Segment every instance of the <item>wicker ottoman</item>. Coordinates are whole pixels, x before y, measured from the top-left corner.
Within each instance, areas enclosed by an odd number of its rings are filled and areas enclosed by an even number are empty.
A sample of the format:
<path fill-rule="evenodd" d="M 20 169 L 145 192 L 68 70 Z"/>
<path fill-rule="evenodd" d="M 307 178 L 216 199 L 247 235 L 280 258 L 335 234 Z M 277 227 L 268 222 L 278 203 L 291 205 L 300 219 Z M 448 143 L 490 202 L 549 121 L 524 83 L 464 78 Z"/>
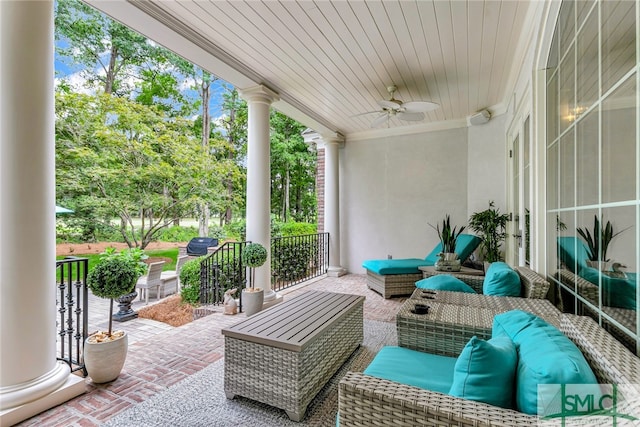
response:
<path fill-rule="evenodd" d="M 231 399 L 236 395 L 247 397 L 285 410 L 290 419 L 299 421 L 303 419 L 309 403 L 359 345 L 363 339 L 363 296 L 312 291 L 258 313 L 231 327 L 222 330 L 225 340 L 225 370 L 224 387 L 227 398 Z"/>
<path fill-rule="evenodd" d="M 403 296 L 410 295 L 415 289 L 415 282 L 422 279 L 422 273 L 406 274 L 398 274 L 380 275 L 368 270 L 367 271 L 366 283 L 368 287 L 381 295 L 386 299 L 396 296 Z"/>

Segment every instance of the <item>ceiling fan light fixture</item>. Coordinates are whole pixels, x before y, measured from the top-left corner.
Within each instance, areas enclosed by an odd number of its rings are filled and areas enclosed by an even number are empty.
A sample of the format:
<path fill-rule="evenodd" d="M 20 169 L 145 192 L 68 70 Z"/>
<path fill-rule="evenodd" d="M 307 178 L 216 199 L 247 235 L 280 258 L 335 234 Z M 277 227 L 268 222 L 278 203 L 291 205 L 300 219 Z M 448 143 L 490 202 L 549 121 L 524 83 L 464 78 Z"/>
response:
<path fill-rule="evenodd" d="M 406 121 L 422 121 L 425 117 L 425 112 L 431 111 L 439 108 L 439 104 L 426 101 L 412 101 L 405 103 L 393 97 L 398 88 L 395 85 L 387 86 L 387 89 L 390 95 L 390 99 L 377 101 L 378 105 L 383 109 L 379 112 L 383 114 L 373 120 L 370 127 L 376 127 L 383 123 L 386 119 L 388 121 L 391 116 L 396 116 L 398 119 Z"/>

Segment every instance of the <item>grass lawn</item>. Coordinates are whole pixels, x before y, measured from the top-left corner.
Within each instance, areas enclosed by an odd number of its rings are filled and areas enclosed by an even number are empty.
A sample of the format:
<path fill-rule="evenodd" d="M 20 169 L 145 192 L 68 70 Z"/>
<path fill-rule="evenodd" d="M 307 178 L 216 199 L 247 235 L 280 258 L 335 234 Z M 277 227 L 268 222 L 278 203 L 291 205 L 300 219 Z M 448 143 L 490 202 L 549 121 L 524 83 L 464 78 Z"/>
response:
<path fill-rule="evenodd" d="M 145 254 L 152 258 L 156 257 L 169 258 L 171 259 L 171 262 L 165 262 L 165 265 L 163 266 L 163 270 L 175 270 L 179 248 L 173 248 L 172 249 L 168 249 L 149 251 L 145 250 Z M 89 258 L 89 271 L 91 271 L 92 267 L 97 263 L 101 255 L 99 254 L 74 254 L 75 257 L 84 258 Z M 58 260 L 65 258 L 64 256 L 59 256 L 55 258 Z"/>

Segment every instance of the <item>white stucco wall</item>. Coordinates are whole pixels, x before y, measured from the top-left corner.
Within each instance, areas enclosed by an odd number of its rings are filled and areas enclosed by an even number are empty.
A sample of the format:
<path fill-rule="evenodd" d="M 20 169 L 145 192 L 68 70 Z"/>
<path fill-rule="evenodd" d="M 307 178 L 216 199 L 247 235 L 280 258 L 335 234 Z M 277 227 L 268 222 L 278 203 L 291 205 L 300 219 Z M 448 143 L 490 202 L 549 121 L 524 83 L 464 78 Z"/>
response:
<path fill-rule="evenodd" d="M 487 124 L 468 127 L 468 166 L 467 187 L 468 191 L 467 208 L 467 219 L 473 213 L 487 209 L 489 201 L 493 200 L 501 212 L 507 212 L 506 189 L 506 181 L 507 169 L 505 129 L 506 121 L 506 115 L 502 115 L 492 118 Z"/>
<path fill-rule="evenodd" d="M 393 258 L 424 257 L 438 242 L 437 234 L 428 224 L 435 224 L 449 214 L 454 225 L 463 225 L 467 224 L 468 176 L 468 158 L 467 127 L 426 133 L 346 142 L 345 147 L 340 150 L 341 246 L 343 267 L 353 273 L 365 273 L 361 265 L 363 260 L 385 258 L 391 254 Z"/>

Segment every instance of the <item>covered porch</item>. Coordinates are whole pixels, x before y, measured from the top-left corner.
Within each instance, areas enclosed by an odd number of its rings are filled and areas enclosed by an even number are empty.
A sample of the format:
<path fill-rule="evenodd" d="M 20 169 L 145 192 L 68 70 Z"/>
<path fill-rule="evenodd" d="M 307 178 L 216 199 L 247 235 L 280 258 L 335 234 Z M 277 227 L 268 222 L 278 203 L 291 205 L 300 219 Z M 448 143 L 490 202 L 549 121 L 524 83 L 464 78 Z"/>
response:
<path fill-rule="evenodd" d="M 177 2 L 94 1 L 89 3 L 235 85 L 249 102 L 249 156 L 247 240 L 269 242 L 268 211 L 268 108 L 275 107 L 317 132 L 308 138 L 324 147 L 325 181 L 324 231 L 331 233 L 331 273 L 362 274 L 362 260 L 373 258 L 424 256 L 438 239 L 428 225 L 449 213 L 456 224 L 466 224 L 470 214 L 485 207 L 489 200 L 513 215 L 505 256 L 512 265 L 527 265 L 544 276 L 552 276 L 559 265 L 556 255 L 557 217 L 574 229 L 595 212 L 611 212 L 613 216 L 635 224 L 615 254 L 637 272 L 640 268 L 640 187 L 637 183 L 640 169 L 637 84 L 633 85 L 632 103 L 616 104 L 614 111 L 627 111 L 633 119 L 614 127 L 628 130 L 631 150 L 616 151 L 610 166 L 596 160 L 595 202 L 581 204 L 577 199 L 576 158 L 548 146 L 562 133 L 575 144 L 573 128 L 554 133 L 548 131 L 563 113 L 574 113 L 572 121 L 577 120 L 578 102 L 562 98 L 547 116 L 547 58 L 552 57 L 553 37 L 557 22 L 580 23 L 593 8 L 597 20 L 611 16 L 624 20 L 600 1 L 582 2 L 560 17 L 560 2 L 399 2 L 394 4 L 357 2 L 289 2 L 290 11 L 280 2 L 257 3 L 252 6 L 275 9 L 255 11 L 248 2 L 193 2 L 190 6 L 206 4 L 208 16 Z M 41 399 L 48 402 L 36 405 L 35 412 L 67 400 L 72 394 L 54 396 L 59 388 L 73 382 L 71 394 L 83 393 L 85 385 L 55 362 L 55 334 L 48 328 L 54 318 L 53 268 L 55 180 L 53 146 L 53 1 L 0 3 L 2 51 L 2 130 L 0 241 L 9 242 L 0 253 L 2 351 L 0 397 L 10 395 L 9 406 Z M 387 99 L 386 85 L 393 83 L 401 87 L 397 96 L 405 101 L 437 101 L 441 107 L 419 124 L 401 122 L 390 114 L 385 128 L 371 130 L 371 121 L 359 115 L 378 108 L 378 101 Z M 295 22 L 301 38 L 277 30 L 273 45 L 288 46 L 285 62 L 260 44 L 261 31 L 254 28 L 264 22 L 282 27 Z M 626 88 L 624 79 L 637 83 L 638 64 L 634 49 L 633 63 L 612 87 L 597 92 L 596 115 L 604 98 Z M 624 159 L 634 166 L 624 180 L 611 184 L 624 196 L 609 200 L 599 186 L 611 176 L 618 176 L 615 165 Z M 235 23 L 222 32 L 228 35 L 240 27 L 253 36 L 249 43 L 238 37 L 222 48 L 209 24 L 215 17 L 221 29 L 226 21 Z M 637 307 L 640 292 L 636 291 L 633 327 L 623 330 L 639 347 Z M 477 125 L 469 119 L 482 109 L 492 112 L 490 122 Z M 527 249 L 518 242 L 526 222 L 517 218 L 528 218 Z M 638 39 L 637 1 L 629 34 Z M 141 382 L 138 399 L 159 389 Z M 597 153 L 614 144 L 599 136 Z M 332 32 L 314 31 L 319 21 L 328 24 Z M 393 35 L 388 45 L 372 29 Z M 572 94 L 583 83 L 570 76 Z M 568 27 L 575 41 L 578 26 Z M 353 38 L 356 22 L 363 31 Z M 35 248 L 25 243 L 34 240 L 42 243 Z M 488 38 L 476 36 L 495 28 Z M 323 48 L 332 54 L 314 55 Z M 303 77 L 301 69 L 316 71 Z M 268 279 L 268 268 L 258 273 Z M 554 175 L 553 166 L 566 175 Z M 188 330 L 175 334 L 188 338 Z M 28 369 L 15 370 L 23 362 Z M 449 19 L 451 26 L 438 26 Z M 211 12 L 222 6 L 220 15 Z"/>
<path fill-rule="evenodd" d="M 189 324 L 175 328 L 160 322 L 140 318 L 120 324 L 117 328 L 126 330 L 129 335 L 130 345 L 124 370 L 116 382 L 99 385 L 91 384 L 87 389 L 87 393 L 77 397 L 71 402 L 48 410 L 19 424 L 21 426 L 98 426 L 107 423 L 132 407 L 157 395 L 178 384 L 188 384 L 192 382 L 194 387 L 203 384 L 200 372 L 205 368 L 217 362 L 221 365 L 224 354 L 224 340 L 221 330 L 234 324 L 246 317 L 243 313 L 235 316 L 223 315 L 223 306 L 217 306 L 214 312 Z M 279 422 L 300 425 L 334 425 L 337 408 L 337 394 L 333 394 L 310 407 L 303 423 L 294 423 L 288 420 L 283 410 L 254 403 L 244 398 L 240 403 L 225 400 L 222 385 L 217 392 L 221 398 L 216 404 L 217 409 L 202 407 L 202 419 L 196 410 L 177 410 L 175 419 L 197 421 L 207 425 L 230 425 L 260 416 L 262 410 L 264 417 L 260 425 L 270 425 L 267 420 L 276 418 Z M 385 322 L 393 331 L 396 311 L 407 298 L 387 300 L 367 288 L 364 275 L 349 274 L 339 277 L 323 277 L 303 283 L 282 291 L 283 297 L 289 299 L 308 291 L 315 290 L 365 295 L 364 314 L 365 321 Z M 90 328 L 94 329 L 104 325 L 104 310 L 98 310 L 98 305 L 107 303 L 96 298 L 89 303 L 100 315 L 90 318 Z M 165 403 L 176 408 L 196 395 L 184 395 L 179 401 Z M 384 344 L 393 345 L 395 337 L 394 331 L 390 336 L 381 338 Z M 363 358 L 368 359 L 373 355 L 369 352 Z M 124 425 L 121 417 L 118 425 Z M 229 418 L 216 418 L 225 415 Z"/>

